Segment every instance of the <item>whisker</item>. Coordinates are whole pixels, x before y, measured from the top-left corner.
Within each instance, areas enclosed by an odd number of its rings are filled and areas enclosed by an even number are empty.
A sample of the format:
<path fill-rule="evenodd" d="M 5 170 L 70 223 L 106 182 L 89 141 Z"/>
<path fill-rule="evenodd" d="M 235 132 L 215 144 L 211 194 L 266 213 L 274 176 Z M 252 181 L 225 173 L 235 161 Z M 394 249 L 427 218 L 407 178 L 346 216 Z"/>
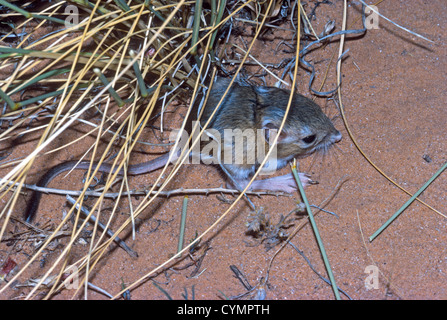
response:
<path fill-rule="evenodd" d="M 318 157 L 318 153 L 319 153 L 317 149 L 314 153 L 313 153 L 311 162 L 309 166 L 306 171 L 309 172 L 316 162 L 316 157 Z"/>
<path fill-rule="evenodd" d="M 342 148 L 338 145 L 334 145 L 335 150 L 337 150 L 334 152 L 339 152 L 343 155 L 345 155 L 345 153 Z"/>
<path fill-rule="evenodd" d="M 344 153 L 342 149 L 341 149 L 339 145 L 335 144 L 334 144 L 332 148 L 334 149 L 330 151 L 332 152 L 329 152 L 331 159 L 335 159 L 336 162 L 338 167 L 342 166 L 341 165 L 340 160 L 339 162 L 338 152 L 342 154 L 343 155 Z"/>
<path fill-rule="evenodd" d="M 335 125 L 335 124 L 343 119 L 341 118 L 340 114 L 336 114 L 336 115 L 331 118 L 330 118 L 332 123 Z"/>

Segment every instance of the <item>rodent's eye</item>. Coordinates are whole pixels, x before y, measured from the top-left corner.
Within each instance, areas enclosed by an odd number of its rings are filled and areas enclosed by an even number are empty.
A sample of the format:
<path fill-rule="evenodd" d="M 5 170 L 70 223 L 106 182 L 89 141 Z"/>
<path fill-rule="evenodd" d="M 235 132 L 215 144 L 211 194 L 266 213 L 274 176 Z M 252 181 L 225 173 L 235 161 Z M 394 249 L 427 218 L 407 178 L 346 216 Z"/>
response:
<path fill-rule="evenodd" d="M 316 137 L 316 135 L 314 134 L 312 135 L 310 135 L 302 139 L 302 141 L 306 143 L 307 144 L 313 143 L 315 141 Z"/>

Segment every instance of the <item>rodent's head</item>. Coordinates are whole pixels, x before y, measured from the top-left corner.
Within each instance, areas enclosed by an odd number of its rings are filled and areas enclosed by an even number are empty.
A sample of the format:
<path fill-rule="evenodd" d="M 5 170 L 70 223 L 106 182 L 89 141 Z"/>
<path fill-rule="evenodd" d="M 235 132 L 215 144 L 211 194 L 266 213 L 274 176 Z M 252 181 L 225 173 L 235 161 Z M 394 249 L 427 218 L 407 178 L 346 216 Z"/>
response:
<path fill-rule="evenodd" d="M 278 138 L 277 155 L 278 159 L 290 159 L 296 156 L 303 156 L 308 155 L 317 150 L 321 150 L 326 151 L 328 147 L 332 144 L 340 141 L 342 137 L 341 133 L 336 129 L 331 121 L 324 113 L 318 105 L 310 99 L 299 94 L 295 94 L 285 123 L 283 129 Z M 266 130 L 266 140 L 269 141 L 269 130 L 274 129 L 278 130 L 284 117 L 290 95 L 290 91 L 271 87 L 257 87 L 258 102 L 259 124 L 262 128 Z"/>

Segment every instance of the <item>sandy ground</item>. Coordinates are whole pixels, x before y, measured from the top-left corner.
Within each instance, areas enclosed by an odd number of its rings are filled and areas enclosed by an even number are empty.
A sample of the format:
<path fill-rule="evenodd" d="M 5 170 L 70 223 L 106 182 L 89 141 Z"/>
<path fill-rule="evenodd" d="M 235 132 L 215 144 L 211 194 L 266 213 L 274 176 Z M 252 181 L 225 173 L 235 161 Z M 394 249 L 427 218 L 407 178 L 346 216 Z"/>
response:
<path fill-rule="evenodd" d="M 342 67 L 342 101 L 348 126 L 363 155 L 351 139 L 334 103 L 320 98 L 316 100 L 333 120 L 345 138 L 325 156 L 318 155 L 300 160 L 300 169 L 320 183 L 306 189 L 308 200 L 316 206 L 332 196 L 325 209 L 337 215 L 321 212 L 315 218 L 338 286 L 354 299 L 447 299 L 446 267 L 447 251 L 446 218 L 427 207 L 431 206 L 445 215 L 447 199 L 447 173 L 441 174 L 419 198 L 428 205 L 415 202 L 372 242 L 367 239 L 410 198 L 375 169 L 366 157 L 393 181 L 413 194 L 446 163 L 447 83 L 447 29 L 445 22 L 447 7 L 445 1 L 385 1 L 379 5 L 380 13 L 400 24 L 434 41 L 428 42 L 403 31 L 381 19 L 378 29 L 368 31 L 364 37 L 348 41 L 344 47 L 349 50 Z M 219 299 L 239 295 L 247 291 L 229 267 L 233 264 L 242 272 L 252 286 L 258 285 L 266 275 L 271 260 L 279 246 L 268 250 L 247 233 L 246 221 L 251 209 L 241 200 L 206 238 L 209 247 L 197 273 L 192 277 L 195 266 L 181 269 L 192 261 L 188 257 L 153 279 L 175 299 L 182 299 L 186 289 L 190 298 L 193 291 L 196 299 Z M 121 249 L 113 246 L 92 275 L 90 282 L 112 293 L 118 293 L 123 283 L 132 283 L 176 253 L 183 196 L 157 200 L 139 221 L 138 233 L 133 241 L 129 229 L 121 234 L 127 244 L 139 253 L 139 258 L 132 258 Z M 273 260 L 267 285 L 263 287 L 266 299 L 334 299 L 332 288 L 315 273 L 306 261 L 291 245 L 287 245 Z M 230 205 L 214 196 L 190 196 L 185 237 L 187 243 L 215 222 Z M 219 187 L 224 182 L 216 168 L 199 165 L 184 166 L 170 187 L 201 188 Z M 267 63 L 278 63 L 294 54 L 283 52 L 288 47 L 279 43 L 283 40 L 291 43 L 293 35 L 286 32 L 279 32 L 257 41 L 252 53 L 258 60 Z M 302 252 L 319 274 L 327 276 L 313 231 L 307 222 L 290 242 Z M 269 213 L 273 224 L 296 207 L 300 195 L 294 194 L 290 197 L 252 197 L 254 203 Z M 27 182 L 34 183 L 43 172 L 55 164 L 82 156 L 87 143 L 83 142 L 37 161 L 31 171 Z M 66 209 L 63 196 L 44 196 L 36 222 L 41 226 L 48 222 L 57 223 Z M 314 87 L 318 88 L 329 60 L 339 49 L 336 41 L 309 55 L 306 59 L 314 61 L 318 69 Z M 317 11 L 317 19 L 314 24 L 319 32 L 328 20 L 336 20 L 338 32 L 341 23 L 342 1 L 333 1 L 332 5 L 322 5 Z M 56 245 L 34 263 L 19 281 L 41 276 L 62 249 Z M 148 279 L 131 292 L 131 299 L 166 299 L 165 295 Z M 28 258 L 23 251 L 12 251 L 3 241 L 0 245 L 0 265 L 9 254 L 22 267 Z M 80 187 L 80 173 L 74 173 L 66 178 L 54 180 L 53 187 L 75 189 Z M 35 145 L 37 134 L 22 140 L 14 149 L 13 157 L 24 156 Z M 88 130 L 79 124 L 51 146 L 62 145 Z M 2 299 L 20 298 L 29 291 L 26 287 L 7 290 L 0 295 Z M 130 179 L 135 189 L 143 188 L 157 176 L 153 174 Z M 300 92 L 308 96 L 309 74 L 301 69 L 298 76 Z M 72 254 L 74 259 L 85 254 L 89 246 L 76 242 Z M 324 91 L 333 89 L 335 68 L 332 64 Z M 366 270 L 377 272 L 378 278 L 372 289 L 366 287 L 370 275 Z M 27 199 L 22 197 L 13 215 L 20 219 Z M 72 298 L 73 290 L 65 290 L 53 298 L 58 299 Z M 120 205 L 122 216 L 115 219 L 121 222 L 129 208 L 124 200 Z M 135 157 L 135 162 L 144 161 L 148 148 Z M 103 295 L 91 290 L 89 299 L 104 299 Z M 350 7 L 349 25 L 359 14 Z M 23 225 L 12 221 L 9 232 Z M 294 220 L 294 226 L 301 225 L 307 218 Z M 272 77 L 266 77 L 268 84 L 273 85 L 275 81 Z M 344 182 L 334 195 L 334 190 L 340 181 Z M 177 108 L 180 113 L 187 109 Z"/>

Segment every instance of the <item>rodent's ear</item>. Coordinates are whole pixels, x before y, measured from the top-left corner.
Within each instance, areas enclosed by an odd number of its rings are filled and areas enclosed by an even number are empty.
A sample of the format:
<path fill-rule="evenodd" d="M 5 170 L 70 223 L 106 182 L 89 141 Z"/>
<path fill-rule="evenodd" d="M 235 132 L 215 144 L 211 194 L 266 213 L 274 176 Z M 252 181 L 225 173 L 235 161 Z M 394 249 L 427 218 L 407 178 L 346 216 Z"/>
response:
<path fill-rule="evenodd" d="M 258 94 L 270 94 L 278 91 L 278 88 L 274 87 L 260 86 L 256 87 L 255 86 L 255 91 L 256 90 Z"/>
<path fill-rule="evenodd" d="M 273 101 L 276 99 L 271 96 L 275 94 L 275 89 L 278 90 L 277 88 L 267 87 L 261 86 L 259 87 L 253 87 L 257 95 L 257 102 L 258 108 L 264 108 L 270 105 L 272 101 L 273 99 Z"/>
<path fill-rule="evenodd" d="M 279 127 L 275 125 L 275 124 L 271 122 L 268 122 L 263 124 L 264 136 L 266 141 L 270 144 L 272 144 L 279 130 Z M 280 134 L 278 138 L 277 143 L 280 143 L 285 141 L 287 137 L 287 133 L 283 129 Z"/>

